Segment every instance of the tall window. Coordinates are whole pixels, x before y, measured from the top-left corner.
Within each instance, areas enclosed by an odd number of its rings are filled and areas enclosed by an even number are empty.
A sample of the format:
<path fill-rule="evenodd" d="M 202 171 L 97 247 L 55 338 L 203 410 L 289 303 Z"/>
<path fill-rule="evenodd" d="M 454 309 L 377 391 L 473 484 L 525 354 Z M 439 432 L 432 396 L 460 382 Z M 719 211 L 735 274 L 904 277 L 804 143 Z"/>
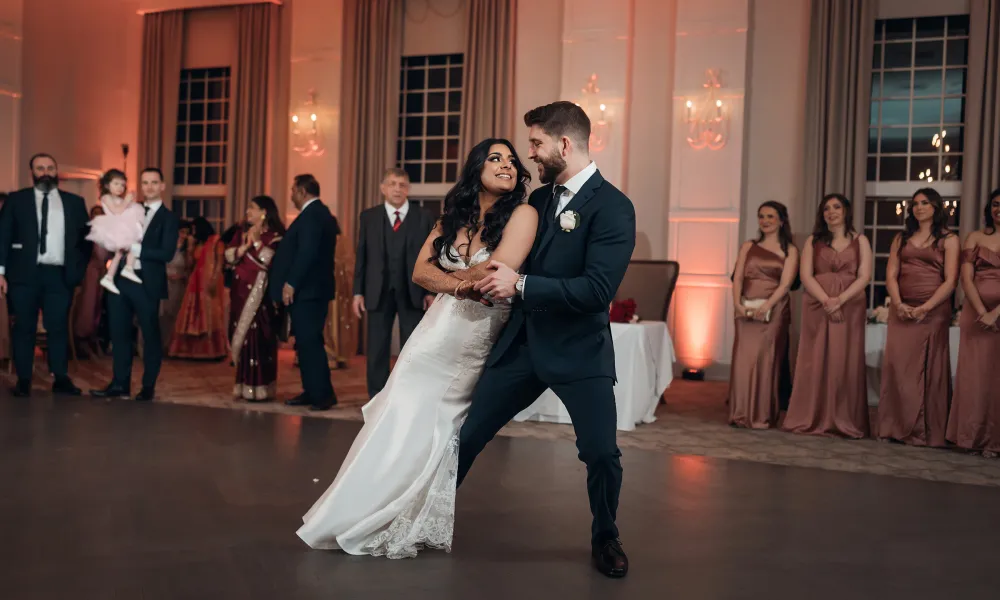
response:
<path fill-rule="evenodd" d="M 865 233 L 872 242 L 875 262 L 872 283 L 867 291 L 870 308 L 882 305 L 887 297 L 885 282 L 889 252 L 895 234 L 902 230 L 907 204 L 913 192 L 920 187 L 933 187 L 945 198 L 953 227 L 958 227 L 964 140 L 965 106 L 969 20 L 968 14 L 937 17 L 879 20 L 876 25 L 872 70 L 871 110 L 867 168 L 867 198 L 865 206 Z"/>
<path fill-rule="evenodd" d="M 397 166 L 406 170 L 410 177 L 413 195 L 440 199 L 457 180 L 461 160 L 458 155 L 464 69 L 463 54 L 445 55 L 417 56 L 402 57 L 401 73 L 400 113 L 396 154 Z"/>
<path fill-rule="evenodd" d="M 227 166 L 229 143 L 230 94 L 230 67 L 202 69 L 186 69 L 182 71 L 179 98 L 174 174 L 174 208 L 182 218 L 206 217 L 220 232 L 225 222 L 224 202 L 227 192 Z"/>

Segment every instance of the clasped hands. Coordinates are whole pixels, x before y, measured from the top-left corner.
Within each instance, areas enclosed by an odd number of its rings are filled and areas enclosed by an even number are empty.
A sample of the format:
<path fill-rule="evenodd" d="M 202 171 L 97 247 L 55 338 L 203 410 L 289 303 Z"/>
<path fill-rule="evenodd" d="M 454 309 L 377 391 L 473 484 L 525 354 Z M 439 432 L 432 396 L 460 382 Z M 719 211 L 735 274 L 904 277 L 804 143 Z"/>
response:
<path fill-rule="evenodd" d="M 902 302 L 896 305 L 897 316 L 902 320 L 909 320 L 919 322 L 923 321 L 930 309 L 923 305 L 914 307 Z"/>
<path fill-rule="evenodd" d="M 490 274 L 474 283 L 469 281 L 463 281 L 456 287 L 455 296 L 460 299 L 469 299 L 477 301 L 487 306 L 492 306 L 495 301 L 509 299 L 516 294 L 515 286 L 519 278 L 518 273 L 505 264 L 493 259 L 486 267 Z"/>
<path fill-rule="evenodd" d="M 835 323 L 840 323 L 844 321 L 844 316 L 842 310 L 841 310 L 845 301 L 839 296 L 828 297 L 822 304 L 831 321 Z"/>

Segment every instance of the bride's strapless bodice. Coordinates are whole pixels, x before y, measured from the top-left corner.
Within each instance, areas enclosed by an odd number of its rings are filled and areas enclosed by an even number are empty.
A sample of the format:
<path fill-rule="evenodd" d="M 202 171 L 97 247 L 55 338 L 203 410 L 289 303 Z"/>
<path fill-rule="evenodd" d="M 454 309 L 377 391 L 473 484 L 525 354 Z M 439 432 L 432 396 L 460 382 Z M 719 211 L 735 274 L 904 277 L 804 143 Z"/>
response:
<path fill-rule="evenodd" d="M 439 258 L 439 262 L 443 268 L 449 271 L 455 271 L 464 270 L 486 262 L 490 259 L 491 253 L 485 246 L 471 256 L 468 265 L 459 255 L 457 259 L 453 259 L 450 255 L 449 249 L 443 249 Z M 452 252 L 458 253 L 452 249 Z"/>

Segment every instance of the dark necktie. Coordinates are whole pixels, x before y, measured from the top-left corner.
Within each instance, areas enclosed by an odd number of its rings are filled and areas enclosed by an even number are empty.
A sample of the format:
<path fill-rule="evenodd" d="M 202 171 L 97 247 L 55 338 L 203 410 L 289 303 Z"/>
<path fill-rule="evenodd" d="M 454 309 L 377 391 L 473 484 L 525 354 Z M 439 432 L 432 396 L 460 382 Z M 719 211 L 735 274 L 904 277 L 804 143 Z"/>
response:
<path fill-rule="evenodd" d="M 144 204 L 143 206 L 144 210 L 144 213 L 148 216 L 150 209 L 150 207 L 149 206 Z"/>
<path fill-rule="evenodd" d="M 48 218 L 49 214 L 49 192 L 45 192 L 43 195 L 41 210 L 40 244 L 39 248 L 40 254 L 44 255 L 47 250 Z"/>
<path fill-rule="evenodd" d="M 401 226 L 402 221 L 401 220 L 401 213 L 397 210 L 395 213 L 395 220 L 392 227 L 394 232 L 398 231 Z"/>
<path fill-rule="evenodd" d="M 553 189 L 553 196 L 550 217 L 551 221 L 558 221 L 558 208 L 561 197 L 568 189 L 562 185 L 556 185 Z"/>

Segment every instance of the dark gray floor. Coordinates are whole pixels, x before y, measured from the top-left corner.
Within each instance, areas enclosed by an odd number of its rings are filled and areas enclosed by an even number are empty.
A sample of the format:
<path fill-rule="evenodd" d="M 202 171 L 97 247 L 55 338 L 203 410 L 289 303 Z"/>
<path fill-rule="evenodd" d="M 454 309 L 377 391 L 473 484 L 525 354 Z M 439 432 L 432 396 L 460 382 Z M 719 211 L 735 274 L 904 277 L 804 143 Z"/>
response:
<path fill-rule="evenodd" d="M 459 494 L 454 553 L 427 552 L 415 560 L 391 561 L 308 550 L 294 535 L 301 516 L 332 479 L 359 425 L 347 422 L 178 406 L 89 400 L 13 399 L 4 392 L 0 400 L 0 598 L 138 599 L 490 598 L 668 598 L 685 599 L 792 598 L 988 598 L 997 595 L 1000 528 L 1000 489 L 630 451 L 624 456 L 625 482 L 618 518 L 633 570 L 627 580 L 608 581 L 590 569 L 588 549 L 589 516 L 582 468 L 570 443 L 498 438 L 482 455 Z"/>

